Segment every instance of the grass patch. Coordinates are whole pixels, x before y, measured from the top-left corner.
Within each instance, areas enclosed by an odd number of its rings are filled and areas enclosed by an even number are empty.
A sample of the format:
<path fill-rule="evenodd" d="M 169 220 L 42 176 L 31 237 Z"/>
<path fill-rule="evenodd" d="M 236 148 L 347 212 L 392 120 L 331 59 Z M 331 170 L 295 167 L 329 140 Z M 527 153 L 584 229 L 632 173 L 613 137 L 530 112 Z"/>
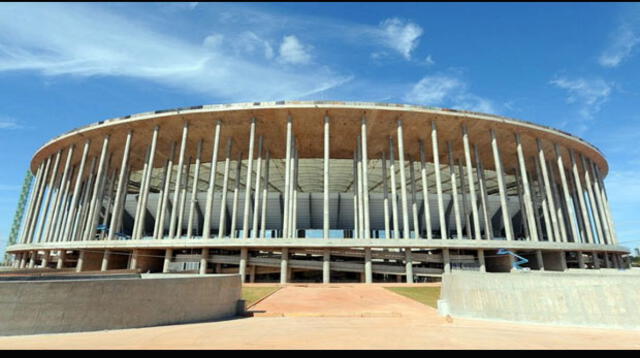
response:
<path fill-rule="evenodd" d="M 407 297 L 429 306 L 437 309 L 437 301 L 440 295 L 440 287 L 384 287 L 388 290 Z"/>
<path fill-rule="evenodd" d="M 268 295 L 276 291 L 280 287 L 276 286 L 267 286 L 265 287 L 242 287 L 242 298 L 246 303 L 246 307 L 249 307 L 259 300 Z"/>

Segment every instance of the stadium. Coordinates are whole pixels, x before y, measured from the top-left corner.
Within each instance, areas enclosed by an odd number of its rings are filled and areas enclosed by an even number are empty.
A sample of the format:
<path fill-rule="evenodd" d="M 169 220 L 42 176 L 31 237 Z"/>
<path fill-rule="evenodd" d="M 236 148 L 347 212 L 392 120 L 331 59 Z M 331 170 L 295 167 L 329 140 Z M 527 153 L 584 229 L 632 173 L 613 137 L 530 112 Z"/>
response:
<path fill-rule="evenodd" d="M 198 106 L 138 114 L 102 121 L 70 131 L 47 142 L 32 157 L 8 250 L 15 268 L 46 268 L 78 272 L 126 270 L 145 272 L 240 273 L 243 282 L 420 282 L 438 280 L 445 271 L 508 272 L 512 270 L 566 271 L 572 269 L 624 268 L 628 249 L 618 244 L 604 182 L 609 168 L 600 150 L 583 140 L 559 130 L 519 120 L 475 112 L 397 104 L 321 101 L 283 101 Z"/>

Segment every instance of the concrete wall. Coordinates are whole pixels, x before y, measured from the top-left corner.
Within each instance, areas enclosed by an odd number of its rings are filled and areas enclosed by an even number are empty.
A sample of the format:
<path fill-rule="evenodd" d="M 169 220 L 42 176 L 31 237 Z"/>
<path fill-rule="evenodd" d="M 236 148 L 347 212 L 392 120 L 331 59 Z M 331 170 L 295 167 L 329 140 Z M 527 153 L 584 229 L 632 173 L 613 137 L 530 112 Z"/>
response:
<path fill-rule="evenodd" d="M 597 270 L 577 270 L 572 272 L 532 272 L 496 273 L 457 272 L 443 275 L 441 298 L 438 305 L 441 314 L 467 318 L 490 319 L 560 325 L 571 325 L 614 328 L 640 329 L 640 275 L 631 271 Z"/>
<path fill-rule="evenodd" d="M 241 284 L 239 275 L 172 275 L 150 274 L 137 278 L 132 278 L 101 280 L 66 280 L 15 282 L 0 282 L 0 335 L 34 334 L 128 328 L 215 320 L 235 316 L 237 303 L 241 296 Z"/>

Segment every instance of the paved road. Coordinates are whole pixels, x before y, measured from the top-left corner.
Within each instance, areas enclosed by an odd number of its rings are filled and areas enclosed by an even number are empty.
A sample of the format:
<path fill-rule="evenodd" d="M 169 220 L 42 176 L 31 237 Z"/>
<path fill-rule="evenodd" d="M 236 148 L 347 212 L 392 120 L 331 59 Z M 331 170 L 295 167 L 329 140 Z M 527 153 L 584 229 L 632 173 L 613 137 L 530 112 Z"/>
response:
<path fill-rule="evenodd" d="M 435 310 L 375 285 L 286 286 L 253 307 L 258 316 L 217 322 L 109 331 L 30 336 L 0 337 L 0 348 L 9 349 L 33 348 L 44 349 L 275 349 L 640 349 L 639 331 L 613 330 L 514 324 L 474 320 L 455 319 L 449 322 L 438 315 Z"/>

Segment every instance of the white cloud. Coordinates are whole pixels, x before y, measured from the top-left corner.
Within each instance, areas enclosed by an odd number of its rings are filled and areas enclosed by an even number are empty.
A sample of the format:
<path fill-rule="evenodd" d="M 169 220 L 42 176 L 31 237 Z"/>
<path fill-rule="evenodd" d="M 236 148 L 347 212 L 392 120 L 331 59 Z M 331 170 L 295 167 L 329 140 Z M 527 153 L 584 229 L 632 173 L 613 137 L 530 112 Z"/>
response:
<path fill-rule="evenodd" d="M 602 53 L 598 59 L 599 64 L 605 67 L 617 67 L 622 62 L 632 55 L 634 49 L 640 42 L 640 34 L 629 25 L 627 23 L 620 26 L 612 37 L 612 41 L 606 50 Z"/>
<path fill-rule="evenodd" d="M 413 85 L 409 92 L 405 95 L 404 100 L 411 103 L 436 106 L 448 106 L 456 109 L 474 111 L 492 114 L 496 112 L 494 106 L 490 100 L 476 95 L 468 91 L 468 85 L 461 79 L 456 76 L 450 75 L 437 74 L 423 77 L 420 81 Z"/>
<path fill-rule="evenodd" d="M 217 48 L 221 46 L 224 40 L 224 36 L 221 34 L 211 34 L 205 38 L 203 42 L 203 46 L 211 48 Z"/>
<path fill-rule="evenodd" d="M 303 45 L 294 35 L 290 35 L 284 37 L 279 49 L 279 59 L 281 62 L 295 64 L 306 64 L 311 61 L 310 46 Z"/>
<path fill-rule="evenodd" d="M 269 60 L 273 58 L 274 52 L 272 47 L 269 42 L 270 41 L 265 40 L 252 31 L 245 31 L 240 34 L 234 39 L 233 44 L 234 48 L 238 51 L 242 52 L 247 55 L 254 55 L 257 53 L 262 52 L 264 58 Z"/>
<path fill-rule="evenodd" d="M 431 55 L 428 55 L 426 59 L 425 60 L 425 64 L 429 66 L 435 65 L 435 61 L 433 60 Z"/>
<path fill-rule="evenodd" d="M 423 32 L 422 28 L 417 24 L 397 18 L 390 18 L 381 22 L 379 26 L 381 41 L 388 47 L 400 53 L 407 60 L 411 59 L 411 52 L 418 46 L 419 39 Z"/>
<path fill-rule="evenodd" d="M 37 6 L 27 6 L 15 3 L 2 5 L 0 13 L 0 71 L 35 71 L 47 76 L 71 75 L 84 77 L 95 76 L 120 76 L 147 80 L 184 90 L 206 94 L 230 101 L 290 99 L 319 92 L 345 83 L 350 77 L 338 75 L 326 66 L 312 73 L 290 69 L 284 70 L 264 60 L 273 58 L 273 51 L 268 42 L 251 33 L 245 33 L 241 35 L 254 41 L 236 52 L 195 43 L 153 29 L 148 25 L 130 17 L 121 16 L 107 8 L 89 4 L 66 4 L 44 3 Z M 214 38 L 204 41 L 208 45 L 221 43 Z M 260 58 L 251 55 L 251 51 L 261 54 Z M 225 38 L 225 43 L 239 40 Z"/>
<path fill-rule="evenodd" d="M 18 129 L 23 128 L 23 126 L 17 123 L 17 121 L 13 118 L 0 116 L 0 130 L 5 129 Z"/>
<path fill-rule="evenodd" d="M 606 102 L 611 94 L 613 87 L 613 83 L 609 83 L 601 79 L 587 79 L 583 78 L 569 79 L 565 77 L 561 77 L 550 81 L 550 83 L 568 92 L 567 102 L 579 104 L 579 114 L 585 119 L 591 119 L 596 113 L 600 111 L 602 104 Z"/>

